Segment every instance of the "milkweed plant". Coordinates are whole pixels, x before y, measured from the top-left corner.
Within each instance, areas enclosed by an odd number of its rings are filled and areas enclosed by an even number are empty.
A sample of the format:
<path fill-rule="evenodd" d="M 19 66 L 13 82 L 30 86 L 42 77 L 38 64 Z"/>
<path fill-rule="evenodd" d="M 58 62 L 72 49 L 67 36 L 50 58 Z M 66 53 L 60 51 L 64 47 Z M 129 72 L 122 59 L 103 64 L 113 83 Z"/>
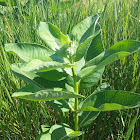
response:
<path fill-rule="evenodd" d="M 22 59 L 22 63 L 11 64 L 11 68 L 14 74 L 21 79 L 28 83 L 26 86 L 13 93 L 12 96 L 13 97 L 34 101 L 44 101 L 51 106 L 57 111 L 66 112 L 70 112 L 73 116 L 74 127 L 72 128 L 67 124 L 63 122 L 59 124 L 55 124 L 51 126 L 44 128 L 43 131 L 36 139 L 43 140 L 58 140 L 74 139 L 78 140 L 80 135 L 84 135 L 82 128 L 88 126 L 91 122 L 97 118 L 101 111 L 109 111 L 125 109 L 135 108 L 139 106 L 140 99 L 140 95 L 136 93 L 132 93 L 127 91 L 116 90 L 112 90 L 107 83 L 103 83 L 91 94 L 87 97 L 83 96 L 80 91 L 87 88 L 90 88 L 96 84 L 102 77 L 104 70 L 107 65 L 112 63 L 117 60 L 127 56 L 139 50 L 140 50 L 140 42 L 138 41 L 124 40 L 117 43 L 110 47 L 109 49 L 105 50 L 102 43 L 101 34 L 101 28 L 98 22 L 99 16 L 95 15 L 87 18 L 82 21 L 74 27 L 71 31 L 70 35 L 65 35 L 54 25 L 48 22 L 40 22 L 38 31 L 40 38 L 46 43 L 46 47 L 38 44 L 22 43 L 11 43 L 5 45 L 5 50 L 12 53 L 16 54 Z"/>

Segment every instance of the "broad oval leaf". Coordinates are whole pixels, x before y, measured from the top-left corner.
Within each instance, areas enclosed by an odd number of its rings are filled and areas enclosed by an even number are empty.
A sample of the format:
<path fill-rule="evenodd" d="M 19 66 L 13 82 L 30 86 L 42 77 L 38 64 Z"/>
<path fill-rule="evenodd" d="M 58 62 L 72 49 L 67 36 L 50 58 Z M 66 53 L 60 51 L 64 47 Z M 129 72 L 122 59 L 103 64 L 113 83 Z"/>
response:
<path fill-rule="evenodd" d="M 20 69 L 21 65 L 22 64 L 12 64 L 11 67 L 12 71 L 14 74 L 16 76 L 21 79 L 30 84 L 34 84 L 40 87 L 47 88 L 59 87 L 64 88 L 65 86 L 65 82 L 66 82 L 65 80 L 59 81 L 54 81 L 56 82 L 52 81 L 49 81 L 45 79 L 42 77 L 41 77 L 34 72 L 27 72 L 23 71 Z"/>
<path fill-rule="evenodd" d="M 109 64 L 110 64 L 119 59 L 129 55 L 139 50 L 140 50 L 140 42 L 138 41 L 132 41 L 126 40 L 128 41 L 121 41 L 117 43 L 111 47 L 107 50 L 102 53 L 88 62 L 86 64 L 83 68 L 79 73 L 79 77 L 82 78 L 86 76 L 87 76 L 95 71 L 99 70 L 100 69 Z"/>
<path fill-rule="evenodd" d="M 101 32 L 97 31 L 99 32 L 95 33 L 88 38 L 81 44 L 79 45 L 76 51 L 76 54 L 75 61 L 79 61 L 82 57 L 84 57 L 87 52 L 90 45 L 92 41 L 93 39 L 94 41 L 94 38 Z"/>
<path fill-rule="evenodd" d="M 41 38 L 48 46 L 50 48 L 55 51 L 58 50 L 63 46 L 64 46 L 69 42 L 67 36 L 66 36 L 54 25 L 50 23 L 42 22 L 40 22 L 39 29 L 39 34 Z"/>
<path fill-rule="evenodd" d="M 36 138 L 36 140 L 68 140 L 76 137 L 82 135 L 82 132 L 80 131 L 75 131 L 71 129 L 69 125 L 62 123 L 64 124 L 56 124 L 52 126 L 51 127 L 49 130 L 43 133 Z"/>
<path fill-rule="evenodd" d="M 91 95 L 86 99 L 84 101 L 82 105 L 80 110 L 85 111 L 108 111 L 117 110 L 133 108 L 139 107 L 140 101 L 140 95 L 138 94 L 125 91 L 111 90 L 104 90 L 106 91 L 101 91 L 94 93 Z"/>
<path fill-rule="evenodd" d="M 79 126 L 82 127 L 86 127 L 86 126 L 91 124 L 93 121 L 94 120 L 97 118 L 100 113 L 101 112 L 95 111 L 96 112 L 92 111 L 81 111 L 79 115 Z M 94 93 L 105 90 L 109 90 L 110 89 L 110 85 L 106 83 L 102 83 L 99 87 L 95 89 Z M 80 102 L 79 107 L 80 109 L 84 101 L 82 102 Z"/>
<path fill-rule="evenodd" d="M 54 50 L 53 52 L 52 50 L 41 45 L 36 44 L 22 43 L 10 43 L 5 45 L 5 49 L 7 52 L 16 53 L 22 60 L 26 62 L 34 59 L 47 60 L 51 61 L 52 59 L 49 57 L 54 54 Z"/>
<path fill-rule="evenodd" d="M 71 36 L 72 40 L 76 40 L 76 45 L 77 47 L 84 42 L 86 42 L 84 41 L 88 39 L 86 38 L 88 38 L 92 35 L 94 34 L 96 25 L 99 18 L 99 16 L 97 15 L 93 15 L 95 16 L 91 16 L 85 19 L 78 24 L 73 28 L 71 32 Z"/>
<path fill-rule="evenodd" d="M 60 68 L 69 68 L 73 66 L 74 65 L 63 63 L 61 63 L 53 61 L 42 61 L 38 59 L 33 59 L 35 60 L 32 60 L 28 62 L 23 64 L 20 68 L 22 71 L 31 71 L 42 72 L 49 71 Z"/>
<path fill-rule="evenodd" d="M 61 89 L 63 88 L 46 89 L 41 88 L 36 85 L 28 85 L 20 89 L 14 93 L 13 93 L 12 97 L 15 97 L 28 100 L 35 101 L 46 101 L 59 100 L 63 99 L 76 98 L 80 98 L 85 96 L 81 96 L 83 95 L 73 93 L 66 90 Z"/>

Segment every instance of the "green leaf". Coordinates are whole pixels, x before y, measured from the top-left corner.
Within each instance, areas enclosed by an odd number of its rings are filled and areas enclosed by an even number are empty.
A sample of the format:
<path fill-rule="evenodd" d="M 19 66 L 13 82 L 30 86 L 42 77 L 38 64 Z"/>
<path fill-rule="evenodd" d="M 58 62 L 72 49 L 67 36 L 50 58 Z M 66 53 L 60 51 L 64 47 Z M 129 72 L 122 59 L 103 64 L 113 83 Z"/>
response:
<path fill-rule="evenodd" d="M 126 40 L 128 41 L 121 41 L 117 43 L 111 47 L 107 50 L 102 53 L 88 62 L 86 64 L 83 68 L 79 73 L 79 77 L 82 78 L 86 76 L 87 76 L 95 71 L 99 70 L 100 69 L 109 64 L 110 64 L 119 59 L 129 55 L 139 50 L 140 50 L 140 42 L 138 41 L 130 41 Z"/>
<path fill-rule="evenodd" d="M 96 84 L 97 84 L 97 83 L 102 77 L 102 75 L 104 71 L 104 66 L 102 69 L 95 71 L 87 76 L 81 79 L 80 84 L 80 89 L 90 88 Z"/>
<path fill-rule="evenodd" d="M 68 140 L 72 138 L 74 138 L 83 134 L 82 133 L 81 131 L 75 131 L 71 129 L 68 125 L 63 123 L 64 124 L 56 124 L 52 126 L 49 130 L 43 133 L 36 138 L 36 140 Z"/>
<path fill-rule="evenodd" d="M 69 68 L 73 66 L 74 65 L 63 63 L 61 63 L 53 61 L 44 61 L 37 59 L 33 59 L 35 60 L 32 60 L 28 62 L 23 64 L 20 68 L 22 71 L 31 71 L 42 72 L 49 71 L 60 68 Z"/>
<path fill-rule="evenodd" d="M 43 125 L 41 125 L 41 128 L 42 132 L 45 132 L 49 130 L 50 128 L 51 127 L 47 124 Z"/>
<path fill-rule="evenodd" d="M 64 63 L 65 62 L 63 57 L 59 55 L 56 53 L 51 56 L 50 57 L 52 60 L 57 62 Z"/>
<path fill-rule="evenodd" d="M 74 89 L 74 82 L 72 76 L 72 70 L 68 68 L 66 69 L 69 70 L 69 74 L 66 79 L 66 83 L 67 82 L 65 85 L 67 90 L 68 89 L 69 91 L 73 91 Z M 74 65 L 77 66 L 73 69 L 75 69 L 75 74 L 77 75 L 83 66 L 84 66 L 85 62 L 84 56 L 80 61 L 75 62 Z M 65 70 L 65 69 L 64 68 L 64 70 Z M 67 73 L 68 73 L 68 72 L 67 71 Z"/>
<path fill-rule="evenodd" d="M 100 112 L 95 111 L 97 112 L 91 111 L 82 111 L 79 115 L 79 127 L 82 128 L 87 126 L 93 122 L 98 116 L 100 113 Z"/>
<path fill-rule="evenodd" d="M 41 77 L 51 81 L 60 81 L 66 79 L 67 75 L 67 74 L 64 70 L 60 69 L 55 69 L 57 70 L 53 70 L 44 72 L 38 72 L 37 75 L 41 76 Z"/>
<path fill-rule="evenodd" d="M 79 131 L 72 131 L 74 132 L 70 132 L 68 135 L 69 138 L 70 136 L 70 139 L 74 138 L 83 134 L 83 132 Z"/>
<path fill-rule="evenodd" d="M 57 111 L 58 111 L 61 112 L 59 111 L 63 112 L 67 112 L 71 110 L 74 111 L 74 107 L 75 99 L 73 98 L 69 98 L 71 99 L 63 100 L 58 100 L 50 101 L 46 101 L 47 104 L 51 106 L 51 107 Z"/>
<path fill-rule="evenodd" d="M 67 45 L 69 42 L 67 36 L 66 36 L 54 25 L 50 23 L 42 22 L 40 22 L 39 29 L 39 34 L 41 38 L 48 46 L 50 48 L 55 51 L 56 50 L 58 50 L 63 46 Z"/>
<path fill-rule="evenodd" d="M 45 47 L 37 44 L 21 43 L 13 44 L 15 43 L 10 43 L 5 45 L 5 49 L 7 52 L 16 53 L 22 60 L 26 62 L 34 59 L 47 60 L 51 61 L 52 59 L 49 57 L 54 54 L 54 52 L 48 48 Z"/>
<path fill-rule="evenodd" d="M 82 57 L 84 57 L 87 52 L 90 45 L 92 41 L 100 32 L 98 31 L 97 33 L 92 35 L 86 39 L 83 43 L 79 45 L 76 51 L 76 54 L 75 61 L 79 61 Z"/>
<path fill-rule="evenodd" d="M 78 74 L 79 78 L 82 79 L 88 76 L 94 72 L 95 72 L 95 68 L 98 66 L 94 65 L 92 66 L 90 66 L 82 69 Z"/>
<path fill-rule="evenodd" d="M 86 126 L 92 123 L 94 119 L 95 120 L 97 118 L 100 113 L 101 112 L 95 111 L 96 112 L 92 111 L 81 111 L 79 115 L 79 125 L 81 128 Z M 109 90 L 110 89 L 110 85 L 106 83 L 102 83 L 94 92 L 95 93 L 100 91 Z M 79 104 L 79 110 L 83 104 L 84 101 Z"/>
<path fill-rule="evenodd" d="M 18 64 L 12 64 L 11 67 L 12 71 L 14 74 L 14 75 L 28 83 L 33 84 L 35 84 L 41 87 L 43 87 L 41 85 L 37 83 L 34 79 L 38 78 L 39 76 L 34 73 L 36 72 L 25 72 L 20 69 L 20 68 L 22 64 L 20 63 Z"/>
<path fill-rule="evenodd" d="M 140 95 L 138 94 L 125 91 L 109 90 L 104 90 L 106 91 L 101 91 L 91 94 L 88 98 L 87 97 L 84 101 L 82 105 L 80 110 L 85 111 L 106 111 L 119 110 L 124 109 L 135 108 L 139 106 L 140 99 Z"/>
<path fill-rule="evenodd" d="M 67 80 L 67 84 L 72 87 L 74 87 L 74 81 L 72 77 L 73 76 L 68 75 L 66 79 Z"/>
<path fill-rule="evenodd" d="M 76 45 L 77 47 L 84 42 L 91 36 L 95 33 L 95 30 L 97 22 L 99 18 L 99 16 L 97 15 L 93 15 L 95 16 L 91 16 L 85 19 L 78 24 L 72 29 L 71 33 L 71 37 L 73 41 L 76 40 Z"/>
<path fill-rule="evenodd" d="M 50 128 L 48 131 L 42 133 L 38 136 L 37 136 L 36 140 L 52 140 L 51 135 L 49 132 Z"/>
<path fill-rule="evenodd" d="M 80 72 L 81 68 L 85 65 L 85 58 L 83 57 L 82 59 L 74 63 L 74 64 L 76 67 L 75 66 L 75 71 L 76 75 Z"/>
<path fill-rule="evenodd" d="M 65 86 L 65 82 L 66 82 L 65 80 L 61 81 L 57 81 L 53 82 L 54 81 L 49 81 L 41 77 L 34 72 L 27 72 L 23 71 L 20 69 L 21 65 L 22 64 L 13 64 L 12 63 L 11 68 L 14 74 L 15 75 L 19 78 L 30 84 L 34 84 L 39 86 L 40 87 L 48 88 L 59 87 L 64 88 Z"/>
<path fill-rule="evenodd" d="M 85 61 L 84 56 L 82 59 L 74 63 L 75 67 L 74 70 L 75 68 L 75 74 L 77 75 L 81 69 L 85 64 Z M 72 69 L 70 68 L 65 68 L 64 71 L 65 69 L 66 73 L 72 76 Z"/>
<path fill-rule="evenodd" d="M 79 77 L 79 74 L 81 78 L 82 77 L 80 83 L 80 89 L 90 88 L 91 87 L 95 85 L 102 77 L 102 75 L 104 71 L 104 67 L 98 70 L 93 72 L 90 74 L 86 76 L 85 75 L 86 72 L 87 74 L 90 70 L 90 68 L 93 69 L 93 67 L 97 67 L 95 66 L 90 66 L 92 67 L 88 67 L 87 69 L 85 69 L 87 71 L 84 71 L 84 69 L 82 71 L 80 67 L 80 69 L 77 74 L 78 74 Z M 68 83 L 71 83 L 73 81 L 69 78 L 67 78 Z M 82 76 L 83 74 L 84 76 Z"/>
<path fill-rule="evenodd" d="M 35 101 L 46 101 L 59 100 L 64 99 L 75 98 L 79 98 L 83 97 L 82 95 L 73 93 L 66 90 L 61 89 L 63 88 L 46 89 L 41 88 L 35 85 L 28 85 L 20 89 L 14 93 L 13 93 L 12 97 L 17 97 L 23 99 Z"/>
<path fill-rule="evenodd" d="M 51 107 L 57 111 L 58 111 L 61 112 L 59 111 L 63 112 L 67 112 L 71 109 L 69 105 L 68 101 L 64 100 L 55 100 L 53 101 L 46 101 L 47 104 L 51 106 Z"/>
<path fill-rule="evenodd" d="M 74 92 L 74 87 L 73 87 L 67 83 L 65 83 L 65 87 L 68 91 L 73 92 Z"/>
<path fill-rule="evenodd" d="M 92 59 L 104 51 L 104 50 L 101 38 L 101 32 L 96 36 L 95 36 L 91 43 L 86 55 L 86 61 L 88 61 Z"/>

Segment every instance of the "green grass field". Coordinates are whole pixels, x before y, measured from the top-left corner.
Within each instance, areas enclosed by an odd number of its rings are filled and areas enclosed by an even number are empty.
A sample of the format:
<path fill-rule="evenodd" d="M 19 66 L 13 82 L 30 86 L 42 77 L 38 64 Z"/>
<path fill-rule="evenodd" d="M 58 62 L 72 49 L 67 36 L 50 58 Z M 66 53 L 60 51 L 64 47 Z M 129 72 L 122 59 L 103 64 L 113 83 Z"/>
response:
<path fill-rule="evenodd" d="M 45 45 L 43 41 L 39 38 L 37 30 L 40 21 L 50 22 L 59 27 L 64 34 L 69 34 L 74 25 L 75 25 L 85 18 L 98 13 L 100 16 L 99 22 L 102 28 L 102 40 L 105 48 L 108 48 L 120 40 L 135 40 L 140 41 L 140 0 L 23 0 L 28 2 L 24 4 L 20 3 L 21 0 L 15 0 L 15 4 L 13 5 L 8 1 L 7 6 L 0 6 L 0 140 L 26 140 L 24 139 L 30 140 L 35 139 L 36 136 L 41 133 L 41 125 L 46 123 L 51 125 L 62 120 L 61 113 L 55 111 L 43 102 L 35 102 L 18 99 L 11 97 L 12 93 L 26 84 L 25 82 L 15 77 L 10 70 L 10 64 L 20 61 L 18 57 L 9 53 L 6 53 L 4 49 L 4 45 L 11 42 L 14 43 L 20 42 L 37 43 Z M 87 140 L 122 140 L 125 138 L 126 134 L 131 127 L 133 128 L 130 138 L 132 140 L 138 140 L 140 137 L 140 119 L 139 121 L 140 114 L 138 114 L 137 121 L 133 127 L 131 122 L 137 114 L 137 108 L 132 110 L 129 110 L 106 112 L 101 113 L 98 118 L 91 125 L 86 128 L 86 132 L 82 139 Z M 130 56 L 120 60 L 106 67 L 101 82 L 108 82 L 113 89 L 125 90 L 140 93 L 140 51 Z M 90 95 L 97 85 L 89 89 L 82 91 L 84 95 Z M 70 125 L 72 118 L 66 113 L 63 122 L 69 121 Z"/>

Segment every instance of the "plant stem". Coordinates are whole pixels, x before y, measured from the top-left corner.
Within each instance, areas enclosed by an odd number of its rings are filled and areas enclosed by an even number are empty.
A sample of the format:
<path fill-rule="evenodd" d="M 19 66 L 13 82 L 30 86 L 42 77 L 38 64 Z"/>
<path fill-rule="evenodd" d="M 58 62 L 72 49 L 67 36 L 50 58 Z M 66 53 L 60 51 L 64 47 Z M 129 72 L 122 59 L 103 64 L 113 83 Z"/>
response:
<path fill-rule="evenodd" d="M 78 131 L 79 130 L 78 126 L 79 128 L 78 123 L 78 111 L 77 113 L 78 107 L 78 98 L 75 98 L 75 131 Z M 74 68 L 72 68 L 73 75 L 74 85 L 74 89 L 75 93 L 77 93 L 78 95 L 79 89 L 78 82 L 76 80 L 76 76 Z M 76 136 L 75 140 L 79 140 L 78 136 L 77 138 Z"/>
<path fill-rule="evenodd" d="M 79 127 L 78 129 L 78 112 L 76 110 L 78 110 L 78 98 L 75 98 L 75 127 L 75 131 L 78 131 Z"/>

